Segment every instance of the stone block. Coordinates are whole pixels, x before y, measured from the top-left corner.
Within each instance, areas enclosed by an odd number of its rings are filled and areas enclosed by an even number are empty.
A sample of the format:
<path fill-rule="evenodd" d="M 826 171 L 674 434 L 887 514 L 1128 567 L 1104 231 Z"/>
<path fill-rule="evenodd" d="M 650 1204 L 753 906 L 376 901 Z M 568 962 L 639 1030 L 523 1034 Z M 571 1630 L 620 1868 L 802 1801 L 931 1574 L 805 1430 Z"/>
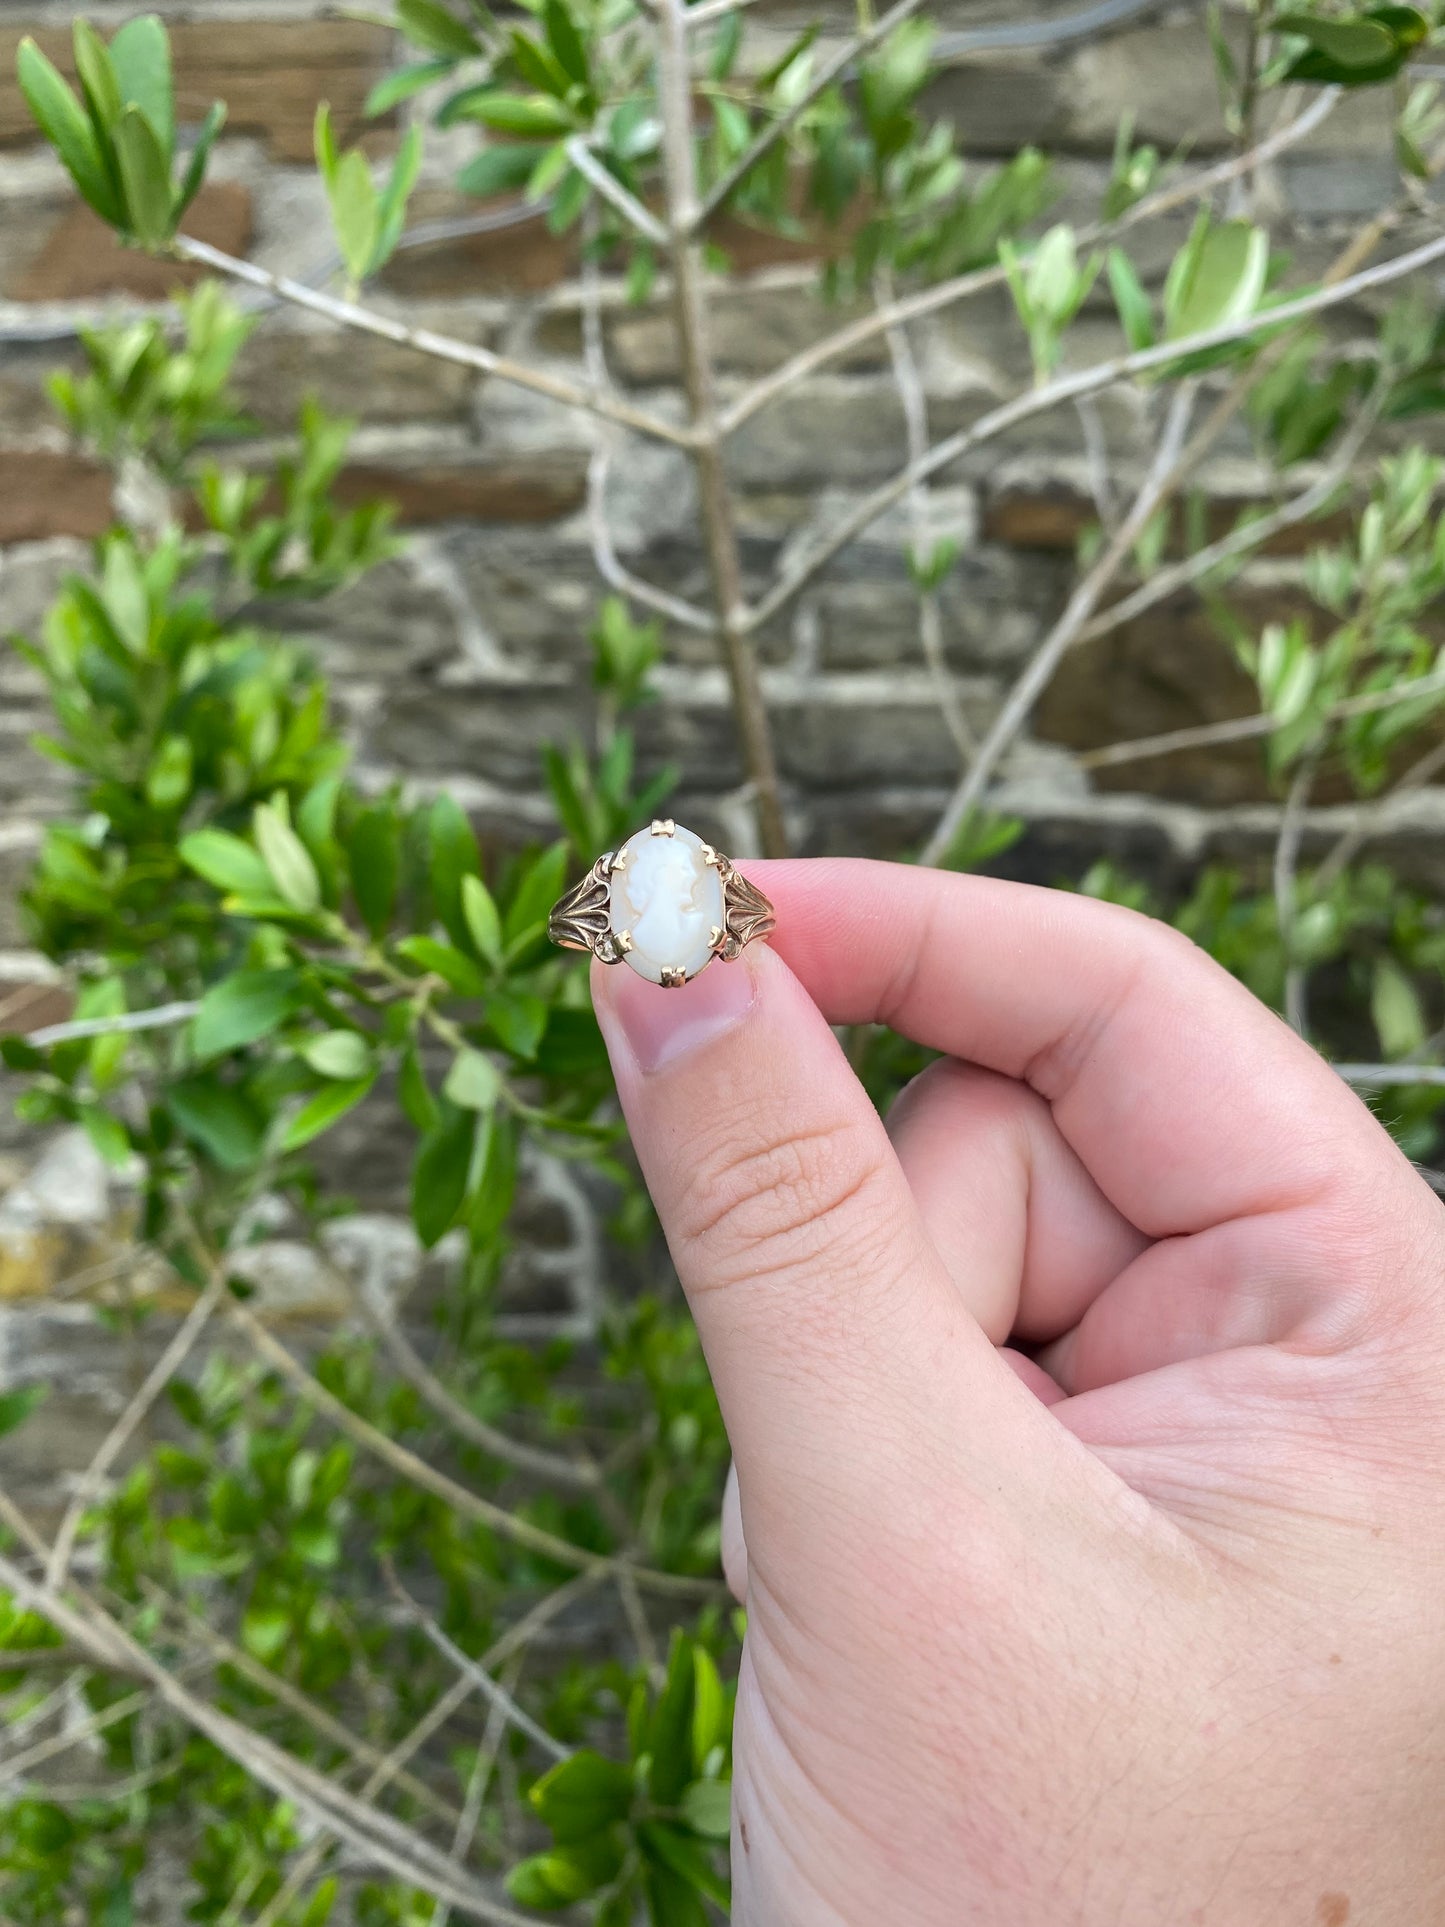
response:
<path fill-rule="evenodd" d="M 108 227 L 84 203 L 77 203 L 52 224 L 34 257 L 4 282 L 5 297 L 20 302 L 87 300 L 121 293 L 144 301 L 160 301 L 203 278 L 205 271 L 193 265 L 171 261 L 122 246 Z M 242 182 L 213 180 L 205 185 L 185 217 L 184 233 L 242 258 L 250 252 L 253 231 L 251 192 Z"/>
<path fill-rule="evenodd" d="M 330 100 L 338 141 L 348 144 L 375 126 L 362 115 L 366 95 L 392 55 L 394 36 L 382 27 L 346 19 L 176 18 L 170 24 L 176 71 L 178 117 L 182 124 L 200 123 L 215 98 L 228 103 L 228 132 L 258 135 L 277 160 L 308 163 L 312 158 L 314 113 L 320 100 Z M 0 146 L 31 144 L 38 136 L 14 76 L 19 41 L 31 30 L 49 56 L 68 73 L 72 72 L 69 35 L 59 29 L 23 22 L 0 28 Z"/>
<path fill-rule="evenodd" d="M 842 486 L 883 481 L 906 460 L 907 444 L 901 404 L 892 382 L 884 378 L 820 376 L 780 396 L 775 403 L 752 416 L 727 443 L 725 458 L 734 485 L 747 489 L 789 490 L 813 486 Z"/>

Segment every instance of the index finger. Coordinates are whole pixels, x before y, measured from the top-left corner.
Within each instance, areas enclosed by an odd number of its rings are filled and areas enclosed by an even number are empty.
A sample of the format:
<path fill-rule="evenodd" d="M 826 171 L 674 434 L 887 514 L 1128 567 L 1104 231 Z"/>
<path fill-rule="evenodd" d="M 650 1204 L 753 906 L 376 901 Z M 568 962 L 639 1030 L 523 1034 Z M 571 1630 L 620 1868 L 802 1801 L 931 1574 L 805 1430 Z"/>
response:
<path fill-rule="evenodd" d="M 1374 1193 L 1392 1170 L 1416 1187 L 1415 1174 L 1368 1111 L 1311 1047 L 1201 950 L 1171 927 L 1127 909 L 1057 890 L 907 866 L 855 860 L 820 859 L 743 865 L 778 908 L 776 946 L 832 1024 L 883 1023 L 924 1045 L 1026 1082 L 1049 1102 L 1060 1129 L 1114 1205 L 1152 1239 L 1187 1234 L 1248 1214 L 1282 1209 L 1363 1184 Z"/>

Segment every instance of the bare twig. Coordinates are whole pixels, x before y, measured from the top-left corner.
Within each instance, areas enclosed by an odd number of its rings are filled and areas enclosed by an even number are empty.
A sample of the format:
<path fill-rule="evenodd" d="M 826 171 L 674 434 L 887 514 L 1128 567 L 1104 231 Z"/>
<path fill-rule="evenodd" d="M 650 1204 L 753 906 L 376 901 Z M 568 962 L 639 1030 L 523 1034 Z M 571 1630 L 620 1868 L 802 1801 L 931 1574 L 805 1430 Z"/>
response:
<path fill-rule="evenodd" d="M 817 99 L 856 62 L 924 6 L 924 0 L 898 0 L 866 33 L 848 38 L 820 68 L 796 100 L 753 140 L 732 166 L 727 169 L 692 216 L 687 232 L 694 235 L 712 214 L 725 203 L 742 180 L 773 147 L 788 134 Z"/>
<path fill-rule="evenodd" d="M 1294 322 L 1352 299 L 1356 295 L 1401 279 L 1445 256 L 1445 236 L 1437 236 L 1400 255 L 1244 319 L 1104 361 L 1017 396 L 945 440 L 865 497 L 817 544 L 777 581 L 764 599 L 744 616 L 744 627 L 751 632 L 772 618 L 842 549 L 920 481 L 938 473 L 1021 422 L 1040 413 L 1134 377 L 1155 372 L 1194 354 Z M 1207 422 L 1200 435 L 1217 431 Z"/>
<path fill-rule="evenodd" d="M 617 556 L 607 515 L 606 497 L 614 450 L 610 436 L 604 431 L 588 463 L 588 515 L 594 559 L 600 575 L 613 589 L 683 627 L 712 636 L 717 622 L 708 612 L 632 574 Z M 588 252 L 583 260 L 581 316 L 584 352 L 589 380 L 598 393 L 612 392 L 607 368 L 601 313 L 600 275 L 596 261 Z"/>
<path fill-rule="evenodd" d="M 1358 822 L 1343 834 L 1326 855 L 1312 877 L 1313 888 L 1319 893 L 1327 890 L 1343 870 L 1379 830 L 1383 813 L 1391 799 L 1422 787 L 1445 768 L 1445 741 L 1436 744 L 1417 760 L 1386 793 L 1375 801 Z"/>
<path fill-rule="evenodd" d="M 582 387 L 479 346 L 404 324 L 380 313 L 334 297 L 230 255 L 202 241 L 180 235 L 174 245 L 178 255 L 228 277 L 264 289 L 291 304 L 322 315 L 341 326 L 380 337 L 432 357 L 474 369 L 586 413 L 621 423 L 656 440 L 684 447 L 691 446 L 691 435 L 662 418 L 615 399 L 599 396 Z"/>
<path fill-rule="evenodd" d="M 920 587 L 918 593 L 920 644 L 936 690 L 943 719 L 965 763 L 973 756 L 978 743 L 958 696 L 946 658 L 940 601 L 936 588 Z M 890 325 L 886 335 L 892 370 L 904 417 L 910 462 L 921 459 L 929 446 L 927 399 L 905 323 Z M 929 516 L 927 486 L 921 483 L 910 490 L 908 499 L 913 549 L 920 561 L 933 532 Z M 880 273 L 876 286 L 881 306 L 891 300 L 892 286 L 886 273 Z"/>
<path fill-rule="evenodd" d="M 137 1033 L 180 1026 L 194 1018 L 200 1007 L 198 1000 L 172 1002 L 146 1010 L 96 1018 L 75 1020 L 43 1028 L 27 1035 L 23 1040 L 38 1049 L 107 1035 Z"/>
<path fill-rule="evenodd" d="M 1414 1064 L 1403 1062 L 1395 1065 L 1375 1064 L 1338 1063 L 1331 1066 L 1345 1082 L 1360 1090 L 1381 1089 L 1396 1086 L 1445 1086 L 1445 1066 Z"/>
<path fill-rule="evenodd" d="M 1272 869 L 1272 883 L 1278 926 L 1285 959 L 1284 1014 L 1292 1029 L 1302 1036 L 1307 1032 L 1307 972 L 1292 954 L 1296 911 L 1295 903 L 1298 862 L 1307 807 L 1319 765 L 1318 747 L 1303 756 L 1289 789 L 1276 840 Z"/>
<path fill-rule="evenodd" d="M 1076 759 L 1083 769 L 1111 767 L 1195 748 L 1208 748 L 1269 735 L 1279 724 L 1270 712 L 1261 712 L 1108 745 L 1097 750 L 1081 752 Z M 1342 700 L 1325 711 L 1324 720 L 1333 721 L 1386 709 L 1407 701 L 1445 692 L 1445 672 L 1437 672 L 1393 687 Z"/>
<path fill-rule="evenodd" d="M 362 1287 L 356 1290 L 356 1299 L 399 1373 L 456 1435 L 520 1472 L 552 1485 L 594 1493 L 601 1483 L 600 1469 L 584 1460 L 573 1460 L 514 1439 L 475 1415 L 454 1396 L 426 1365 L 375 1291 Z"/>
<path fill-rule="evenodd" d="M 41 1583 L 32 1582 L 9 1558 L 0 1554 L 0 1582 L 29 1608 L 44 1616 L 61 1632 L 107 1659 L 116 1652 L 129 1660 L 160 1700 L 280 1798 L 292 1802 L 352 1848 L 366 1865 L 381 1869 L 499 1927 L 530 1927 L 525 1917 L 500 1904 L 470 1874 L 411 1827 L 346 1792 L 327 1777 L 194 1694 L 93 1601 L 79 1607 Z"/>
<path fill-rule="evenodd" d="M 606 199 L 644 237 L 660 247 L 667 247 L 669 238 L 667 230 L 652 212 L 632 194 L 599 159 L 579 133 L 569 137 L 565 144 L 567 154 L 574 167 L 585 177 L 602 198 Z"/>
<path fill-rule="evenodd" d="M 698 233 L 701 216 L 698 199 L 685 5 L 682 0 L 657 0 L 658 101 L 663 124 L 663 168 L 679 348 L 691 425 L 690 444 L 698 478 L 700 513 L 718 613 L 718 635 L 729 676 L 744 761 L 753 792 L 760 839 L 766 856 L 787 855 L 787 836 L 770 723 L 744 607 L 740 555 L 729 487 L 723 464 L 703 297 L 703 265 Z"/>
<path fill-rule="evenodd" d="M 414 1485 L 437 1496 L 454 1509 L 510 1540 L 576 1571 L 612 1575 L 624 1561 L 589 1552 L 521 1518 L 463 1486 L 379 1430 L 328 1391 L 248 1309 L 234 1300 L 227 1300 L 227 1312 L 263 1358 L 294 1385 L 305 1398 L 350 1438 Z M 713 1582 L 632 1566 L 638 1584 L 648 1590 L 679 1597 L 703 1597 L 717 1594 Z"/>
<path fill-rule="evenodd" d="M 185 1363 L 225 1292 L 224 1276 L 214 1274 L 92 1458 L 69 1501 L 46 1566 L 45 1584 L 53 1590 L 63 1591 L 76 1539 L 86 1511 L 100 1492 L 106 1476 L 168 1384 Z"/>
<path fill-rule="evenodd" d="M 810 375 L 879 336 L 889 327 L 916 321 L 1006 282 L 1003 265 L 995 264 L 970 271 L 900 299 L 857 320 L 796 354 L 743 392 L 722 413 L 719 424 L 724 437 L 730 436 L 758 411 Z M 1324 90 L 1304 113 L 1265 140 L 1248 155 L 1231 157 L 1144 197 L 1115 221 L 1084 226 L 1077 235 L 1080 246 L 1110 240 L 1145 221 L 1202 198 L 1235 178 L 1247 167 L 1258 167 L 1313 133 L 1338 103 L 1339 88 Z M 1021 250 L 1020 261 L 1026 266 L 1032 250 Z"/>
<path fill-rule="evenodd" d="M 494 1704 L 489 1711 L 480 1746 L 469 1778 L 462 1811 L 453 1835 L 452 1854 L 458 1861 L 465 1858 L 474 1839 L 486 1793 L 507 1728 L 507 1721 L 500 1704 Z M 513 1692 L 522 1667 L 522 1659 L 519 1654 L 504 1671 L 503 1685 L 509 1692 Z M 432 1927 L 448 1927 L 451 1912 L 446 1903 L 438 1901 L 433 1912 Z"/>
<path fill-rule="evenodd" d="M 1182 382 L 1171 399 L 1155 458 L 1129 511 L 1098 560 L 1076 588 L 1064 610 L 1017 679 L 922 852 L 921 861 L 935 865 L 945 857 L 962 828 L 981 801 L 994 769 L 1062 660 L 1158 508 L 1160 500 L 1184 440 L 1197 391 L 1197 381 Z"/>
<path fill-rule="evenodd" d="M 389 1586 L 407 1616 L 433 1647 L 495 1707 L 499 1708 L 508 1721 L 555 1762 L 569 1757 L 571 1751 L 546 1732 L 506 1690 L 487 1668 L 459 1647 L 405 1587 L 389 1562 L 383 1567 Z"/>

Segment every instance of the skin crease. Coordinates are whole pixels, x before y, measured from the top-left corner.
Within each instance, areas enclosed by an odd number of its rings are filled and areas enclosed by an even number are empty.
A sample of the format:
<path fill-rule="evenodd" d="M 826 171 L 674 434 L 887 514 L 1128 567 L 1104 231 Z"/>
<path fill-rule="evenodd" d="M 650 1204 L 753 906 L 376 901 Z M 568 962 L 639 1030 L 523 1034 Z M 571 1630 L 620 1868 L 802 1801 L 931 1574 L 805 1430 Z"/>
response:
<path fill-rule="evenodd" d="M 824 861 L 746 866 L 779 910 L 777 939 L 673 992 L 597 966 L 593 991 L 634 1140 L 707 1352 L 736 1460 L 724 1514 L 725 1566 L 749 1613 L 735 1738 L 734 1923 L 749 1927 L 1439 1927 L 1445 1891 L 1445 1212 L 1366 1110 L 1312 1051 L 1213 963 L 1164 925 L 1080 897 L 905 867 Z M 853 1077 L 829 1025 L 879 1020 L 950 1055 L 905 1092 L 885 1129 Z"/>

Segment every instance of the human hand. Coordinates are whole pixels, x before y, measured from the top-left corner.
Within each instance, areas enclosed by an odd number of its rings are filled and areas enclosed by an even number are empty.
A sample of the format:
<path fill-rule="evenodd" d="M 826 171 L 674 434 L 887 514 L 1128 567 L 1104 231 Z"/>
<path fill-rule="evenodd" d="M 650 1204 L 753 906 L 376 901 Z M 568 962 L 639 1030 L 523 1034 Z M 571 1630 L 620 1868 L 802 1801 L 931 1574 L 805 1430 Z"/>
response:
<path fill-rule="evenodd" d="M 1366 1110 L 1312 1051 L 1211 961 L 1167 927 L 1081 897 L 876 863 L 749 864 L 779 912 L 776 942 L 663 994 L 623 970 L 594 972 L 594 994 L 637 1150 L 701 1333 L 736 1459 L 723 1528 L 729 1578 L 749 1609 L 735 1740 L 733 1859 L 736 1927 L 1424 1927 L 1445 1920 L 1445 1292 L 1445 1212 Z M 880 1124 L 828 1027 L 874 1020 L 945 1052 Z"/>

